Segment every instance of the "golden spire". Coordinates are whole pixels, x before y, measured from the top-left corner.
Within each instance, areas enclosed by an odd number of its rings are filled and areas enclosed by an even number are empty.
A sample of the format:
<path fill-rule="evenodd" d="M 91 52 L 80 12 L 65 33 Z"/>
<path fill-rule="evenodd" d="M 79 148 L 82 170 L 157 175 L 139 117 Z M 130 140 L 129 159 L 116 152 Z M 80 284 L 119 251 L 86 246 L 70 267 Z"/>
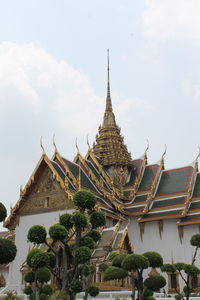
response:
<path fill-rule="evenodd" d="M 106 126 L 116 126 L 115 117 L 112 109 L 112 105 L 110 89 L 110 75 L 109 58 L 109 48 L 107 51 L 107 92 L 106 103 L 106 107 L 104 115 L 103 124 L 104 128 Z"/>
<path fill-rule="evenodd" d="M 132 161 L 130 153 L 129 153 L 125 144 L 123 138 L 120 133 L 120 129 L 117 125 L 115 121 L 115 116 L 113 112 L 112 105 L 110 89 L 110 77 L 109 54 L 109 49 L 107 52 L 107 85 L 106 106 L 102 126 L 99 127 L 98 133 L 96 136 L 96 142 L 93 146 L 93 151 L 96 156 L 100 159 L 100 163 L 104 166 L 125 166 L 132 165 Z"/>

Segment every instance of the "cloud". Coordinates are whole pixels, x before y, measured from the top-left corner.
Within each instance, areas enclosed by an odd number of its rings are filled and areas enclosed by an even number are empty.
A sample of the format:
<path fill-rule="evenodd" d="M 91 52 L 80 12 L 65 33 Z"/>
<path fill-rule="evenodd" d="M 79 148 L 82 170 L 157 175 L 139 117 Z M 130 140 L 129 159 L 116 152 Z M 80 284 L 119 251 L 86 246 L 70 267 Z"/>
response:
<path fill-rule="evenodd" d="M 199 19 L 200 11 L 200 1 L 198 0 L 146 0 L 146 7 L 143 16 L 144 34 L 149 37 L 164 41 L 170 39 L 174 39 L 179 38 L 200 39 L 200 17 Z"/>

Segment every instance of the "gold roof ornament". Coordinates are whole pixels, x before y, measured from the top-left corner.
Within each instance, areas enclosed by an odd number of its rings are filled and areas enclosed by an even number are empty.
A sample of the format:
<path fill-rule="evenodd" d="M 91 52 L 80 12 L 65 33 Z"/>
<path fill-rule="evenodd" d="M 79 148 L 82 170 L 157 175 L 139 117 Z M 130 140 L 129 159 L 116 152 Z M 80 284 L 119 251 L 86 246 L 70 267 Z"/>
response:
<path fill-rule="evenodd" d="M 120 133 L 120 129 L 116 123 L 115 116 L 113 112 L 112 105 L 110 89 L 110 76 L 109 71 L 110 73 L 109 64 L 109 51 L 108 49 L 107 62 L 107 88 L 106 107 L 103 119 L 103 123 L 99 128 L 98 133 L 96 136 L 96 141 L 93 147 L 93 152 L 100 160 L 101 165 L 106 166 L 125 166 L 132 165 L 132 161 L 131 154 L 128 152 L 127 147 L 124 143 L 123 138 Z"/>
<path fill-rule="evenodd" d="M 41 147 L 43 151 L 43 155 L 45 155 L 45 149 L 44 149 L 42 141 L 43 137 L 41 135 L 40 142 L 40 147 Z"/>
<path fill-rule="evenodd" d="M 55 149 L 56 154 L 58 152 L 57 147 L 55 141 L 55 134 L 53 134 L 53 145 Z"/>

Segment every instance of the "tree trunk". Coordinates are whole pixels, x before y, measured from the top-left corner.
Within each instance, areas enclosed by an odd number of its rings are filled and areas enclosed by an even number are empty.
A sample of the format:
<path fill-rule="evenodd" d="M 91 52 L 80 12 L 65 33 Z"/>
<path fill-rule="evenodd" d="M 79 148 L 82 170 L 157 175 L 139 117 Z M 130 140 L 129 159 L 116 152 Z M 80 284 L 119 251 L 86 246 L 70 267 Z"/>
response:
<path fill-rule="evenodd" d="M 135 300 L 135 277 L 132 273 L 131 275 L 131 279 L 132 289 L 131 299 L 134 300 Z"/>
<path fill-rule="evenodd" d="M 139 275 L 138 278 L 138 300 L 143 300 L 143 278 L 141 274 L 137 274 Z"/>

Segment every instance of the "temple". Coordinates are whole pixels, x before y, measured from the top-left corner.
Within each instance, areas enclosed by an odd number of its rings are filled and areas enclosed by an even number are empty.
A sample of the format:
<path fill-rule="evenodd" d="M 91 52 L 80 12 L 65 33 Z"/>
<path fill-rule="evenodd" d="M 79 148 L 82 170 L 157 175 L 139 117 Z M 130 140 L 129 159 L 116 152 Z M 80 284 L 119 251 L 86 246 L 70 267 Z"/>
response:
<path fill-rule="evenodd" d="M 109 56 L 108 58 L 108 72 L 106 105 L 102 123 L 99 127 L 93 147 L 89 147 L 87 154 L 83 157 L 78 151 L 73 162 L 61 155 L 56 147 L 52 158 L 48 157 L 44 151 L 37 165 L 25 187 L 21 190 L 19 199 L 11 211 L 10 215 L 4 223 L 5 228 L 15 232 L 15 239 L 18 250 L 17 256 L 10 268 L 9 285 L 21 285 L 22 279 L 21 270 L 28 250 L 31 246 L 27 243 L 26 238 L 27 231 L 32 225 L 41 224 L 48 227 L 58 219 L 59 214 L 64 211 L 73 212 L 72 196 L 79 189 L 89 190 L 94 193 L 98 202 L 97 206 L 105 213 L 107 220 L 106 227 L 102 233 L 102 239 L 93 254 L 93 259 L 99 264 L 107 259 L 106 247 L 109 240 L 111 248 L 120 251 L 143 253 L 150 250 L 159 252 L 164 257 L 164 263 L 184 261 L 191 264 L 193 250 L 189 242 L 191 236 L 200 231 L 200 174 L 198 170 L 198 163 L 199 153 L 193 162 L 187 166 L 169 170 L 165 170 L 164 159 L 165 152 L 156 163 L 149 164 L 147 157 L 147 148 L 142 156 L 138 158 L 132 158 L 125 144 L 124 139 L 116 122 L 112 106 L 109 73 Z M 173 292 L 183 285 L 178 275 L 168 274 L 168 292 Z M 102 281 L 99 274 L 96 280 L 103 289 L 110 289 Z M 127 281 L 120 289 L 127 289 L 129 285 Z M 197 277 L 196 285 L 197 291 L 200 286 L 200 281 Z M 119 290 L 119 285 L 112 283 Z"/>

